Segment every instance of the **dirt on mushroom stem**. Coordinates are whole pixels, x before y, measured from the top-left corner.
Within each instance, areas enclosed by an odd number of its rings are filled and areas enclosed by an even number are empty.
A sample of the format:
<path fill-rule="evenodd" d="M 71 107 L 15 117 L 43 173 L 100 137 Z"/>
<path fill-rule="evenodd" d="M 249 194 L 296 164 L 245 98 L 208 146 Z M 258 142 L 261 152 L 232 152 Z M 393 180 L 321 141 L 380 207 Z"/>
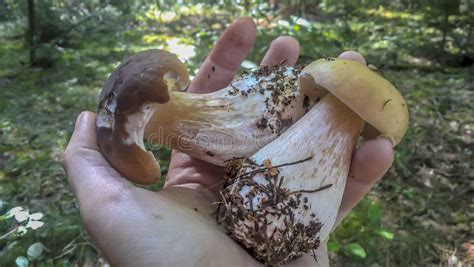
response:
<path fill-rule="evenodd" d="M 203 94 L 196 94 L 177 91 L 186 85 L 189 79 L 185 66 L 171 53 L 156 49 L 141 52 L 129 58 L 112 73 L 105 83 L 101 93 L 96 122 L 98 143 L 106 158 L 119 172 L 130 180 L 142 184 L 154 183 L 161 175 L 161 170 L 152 153 L 148 151 L 145 142 L 150 146 L 161 145 L 182 151 L 192 156 L 216 165 L 222 165 L 224 161 L 237 156 L 248 156 L 281 134 L 305 113 L 308 107 L 297 104 L 307 98 L 307 92 L 299 87 L 298 79 L 302 68 L 283 65 L 265 66 L 234 79 L 229 86 L 213 93 Z"/>
<path fill-rule="evenodd" d="M 222 166 L 224 161 L 230 158 L 243 155 L 248 156 L 252 154 L 259 148 L 283 133 L 293 122 L 297 120 L 317 101 L 311 97 L 309 107 L 299 105 L 305 98 L 305 90 L 299 88 L 298 79 L 302 66 L 296 67 L 280 65 L 262 67 L 238 77 L 226 88 L 210 94 L 192 94 L 181 92 L 170 92 L 170 101 L 163 104 L 151 104 L 149 112 L 154 113 L 147 123 L 144 133 L 144 137 L 150 144 L 163 144 L 171 148 L 180 150 L 200 159 L 214 164 Z"/>
<path fill-rule="evenodd" d="M 277 265 L 287 263 L 307 253 L 311 253 L 325 243 L 336 219 L 350 165 L 352 154 L 364 123 L 362 119 L 328 92 L 309 112 L 282 135 L 260 150 L 250 158 L 237 158 L 227 162 L 225 183 L 220 192 L 221 200 L 213 204 L 212 208 L 217 222 L 231 237 L 238 242 L 258 260 L 267 265 Z"/>

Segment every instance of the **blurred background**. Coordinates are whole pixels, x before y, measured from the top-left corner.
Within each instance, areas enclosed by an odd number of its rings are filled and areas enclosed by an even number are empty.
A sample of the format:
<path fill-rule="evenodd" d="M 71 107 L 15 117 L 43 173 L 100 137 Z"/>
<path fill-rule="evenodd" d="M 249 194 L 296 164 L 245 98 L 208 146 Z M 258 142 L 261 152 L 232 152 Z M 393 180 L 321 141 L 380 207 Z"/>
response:
<path fill-rule="evenodd" d="M 474 0 L 404 0 L 228 1 L 48 0 L 0 0 L 0 266 L 105 266 L 105 262 L 81 225 L 77 207 L 60 164 L 60 158 L 71 134 L 76 116 L 83 110 L 94 110 L 102 83 L 121 60 L 132 53 L 149 48 L 162 48 L 178 54 L 193 74 L 227 25 L 238 17 L 249 16 L 256 22 L 258 35 L 256 45 L 248 59 L 242 65 L 242 69 L 255 68 L 273 39 L 281 35 L 290 35 L 298 39 L 302 47 L 299 63 L 304 64 L 325 56 L 336 56 L 344 50 L 357 50 L 403 93 L 409 106 L 411 118 L 409 129 L 403 142 L 398 146 L 394 166 L 347 218 L 332 236 L 329 247 L 332 263 L 336 266 L 447 266 L 468 265 L 474 263 L 474 159 L 473 155 L 474 141 Z M 170 151 L 160 147 L 155 153 L 160 160 L 165 174 Z M 149 190 L 157 190 L 161 187 L 158 183 Z"/>

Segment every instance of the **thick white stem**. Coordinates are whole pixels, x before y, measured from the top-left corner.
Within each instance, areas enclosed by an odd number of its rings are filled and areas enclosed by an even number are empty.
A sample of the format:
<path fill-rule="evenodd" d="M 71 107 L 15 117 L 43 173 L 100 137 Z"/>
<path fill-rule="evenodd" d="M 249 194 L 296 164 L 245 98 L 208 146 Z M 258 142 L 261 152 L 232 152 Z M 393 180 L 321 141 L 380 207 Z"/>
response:
<path fill-rule="evenodd" d="M 321 237 L 327 237 L 335 221 L 348 174 L 353 151 L 358 137 L 363 127 L 363 120 L 329 93 L 323 100 L 300 121 L 279 138 L 258 151 L 252 158 L 261 163 L 266 159 L 271 159 L 273 165 L 300 160 L 312 156 L 312 159 L 293 166 L 284 167 L 280 169 L 280 176 L 284 176 L 283 186 L 290 191 L 309 190 L 332 184 L 331 188 L 315 193 L 305 193 L 309 200 L 308 204 L 319 220 L 324 223 L 320 233 Z M 305 222 L 309 220 L 308 216 L 301 217 Z"/>
<path fill-rule="evenodd" d="M 247 247 L 258 259 L 269 259 L 272 264 L 285 262 L 300 255 L 315 238 L 324 246 L 336 219 L 344 190 L 353 151 L 364 123 L 361 118 L 331 94 L 327 94 L 323 99 L 302 118 L 282 135 L 258 151 L 251 159 L 257 165 L 276 166 L 282 164 L 296 162 L 307 159 L 299 163 L 278 168 L 278 174 L 272 173 L 271 169 L 264 172 L 258 172 L 250 177 L 251 181 L 245 181 L 245 174 L 256 168 L 242 168 L 222 193 L 232 196 L 224 196 L 225 204 L 232 210 L 226 214 L 231 218 L 236 210 L 245 210 L 250 215 L 233 218 L 234 224 L 226 225 L 232 236 Z M 251 237 L 260 235 L 263 226 L 266 230 L 266 242 Z M 281 190 L 276 201 L 271 191 L 275 184 Z M 298 233 L 288 234 L 288 229 L 300 225 Z M 316 236 L 304 238 L 305 233 L 314 232 L 314 228 L 318 228 Z M 302 248 L 296 249 L 291 243 L 301 239 Z M 291 206 L 291 212 L 277 213 L 285 206 Z M 276 243 L 270 246 L 277 251 L 268 252 L 268 247 L 271 242 Z M 267 204 L 269 196 L 274 202 L 273 206 Z M 315 192 L 310 191 L 325 187 L 329 188 Z M 232 197 L 234 191 L 238 191 L 238 197 Z M 271 188 L 265 193 L 266 188 Z"/>
<path fill-rule="evenodd" d="M 245 155 L 249 156 L 259 148 L 268 143 L 279 135 L 280 130 L 274 131 L 269 127 L 258 127 L 264 118 L 267 122 L 270 116 L 264 104 L 265 99 L 269 97 L 269 91 L 264 94 L 255 93 L 250 96 L 240 94 L 229 95 L 225 89 L 212 94 L 201 95 L 172 92 L 172 100 L 165 104 L 154 104 L 152 107 L 155 111 L 146 128 L 144 137 L 152 143 L 163 144 L 167 147 L 179 150 L 199 159 L 218 165 L 223 166 L 225 161 L 234 157 Z M 302 96 L 292 102 L 298 107 L 297 111 L 288 109 L 288 114 L 280 119 L 297 119 L 303 115 Z M 278 124 L 281 120 L 274 118 L 271 122 Z"/>

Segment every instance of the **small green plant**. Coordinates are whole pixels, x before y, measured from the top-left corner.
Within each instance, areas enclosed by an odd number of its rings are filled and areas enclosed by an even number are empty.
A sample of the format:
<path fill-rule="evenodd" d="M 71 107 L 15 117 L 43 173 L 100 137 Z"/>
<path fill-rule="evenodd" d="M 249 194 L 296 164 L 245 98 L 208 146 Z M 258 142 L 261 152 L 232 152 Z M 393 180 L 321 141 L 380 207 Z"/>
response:
<path fill-rule="evenodd" d="M 8 231 L 0 236 L 0 241 L 7 241 L 6 249 L 11 250 L 18 245 L 20 239 L 25 236 L 28 232 L 35 231 L 42 227 L 44 223 L 41 219 L 43 218 L 43 214 L 39 212 L 35 213 L 30 213 L 29 210 L 20 206 L 16 206 L 0 216 L 0 223 L 10 226 Z M 30 262 L 34 262 L 42 256 L 43 252 L 46 248 L 41 242 L 34 242 L 33 244 L 29 245 L 26 251 L 26 255 L 18 256 L 15 260 L 16 266 L 25 267 L 29 266 Z"/>
<path fill-rule="evenodd" d="M 346 218 L 331 237 L 328 243 L 328 251 L 352 259 L 348 262 L 353 262 L 362 261 L 366 263 L 379 262 L 380 248 L 386 245 L 387 241 L 392 241 L 395 237 L 394 233 L 389 229 L 383 226 L 381 219 L 383 215 L 381 207 L 377 200 L 372 197 L 366 197 L 361 202 Z"/>

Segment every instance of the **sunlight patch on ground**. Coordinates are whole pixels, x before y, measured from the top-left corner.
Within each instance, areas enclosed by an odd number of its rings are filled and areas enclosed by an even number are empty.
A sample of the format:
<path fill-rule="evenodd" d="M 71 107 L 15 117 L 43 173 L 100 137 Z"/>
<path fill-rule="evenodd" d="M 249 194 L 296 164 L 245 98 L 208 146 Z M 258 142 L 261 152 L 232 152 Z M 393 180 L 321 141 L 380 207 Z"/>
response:
<path fill-rule="evenodd" d="M 436 65 L 436 62 L 427 58 L 417 57 L 413 56 L 409 56 L 408 55 L 407 60 L 410 64 L 413 64 L 423 66 L 432 66 Z"/>
<path fill-rule="evenodd" d="M 405 19 L 411 19 L 416 21 L 420 21 L 424 18 L 422 17 L 424 16 L 416 14 L 411 14 L 407 12 L 402 12 L 398 11 L 398 12 L 385 9 L 383 6 L 379 6 L 379 8 L 377 9 L 370 9 L 365 12 L 369 15 L 374 15 L 386 18 L 387 19 L 398 19 L 396 18 Z"/>
<path fill-rule="evenodd" d="M 184 61 L 188 61 L 196 55 L 196 48 L 194 45 L 186 44 L 184 43 L 182 38 L 177 38 L 163 35 L 149 34 L 143 36 L 142 39 L 145 43 L 153 45 L 153 48 L 164 49 L 168 51 L 177 55 L 180 60 Z"/>
<path fill-rule="evenodd" d="M 179 38 L 171 38 L 166 41 L 167 45 L 168 45 L 167 50 L 175 54 L 179 57 L 179 59 L 183 61 L 187 61 L 196 55 L 195 48 L 195 47 L 196 46 L 183 44 Z"/>
<path fill-rule="evenodd" d="M 143 36 L 142 39 L 145 43 L 150 44 L 162 43 L 163 42 L 166 40 L 166 36 L 162 35 L 152 34 L 147 34 Z M 164 47 L 159 47 L 162 48 Z"/>
<path fill-rule="evenodd" d="M 183 16 L 203 15 L 205 13 L 219 11 L 215 5 L 207 5 L 199 3 L 199 4 L 176 5 L 174 6 L 168 7 L 167 6 L 168 10 L 163 10 L 156 4 L 148 6 L 148 10 L 144 14 L 145 17 L 138 15 L 138 18 L 145 18 L 154 21 L 162 23 L 170 23 L 179 20 Z"/>
<path fill-rule="evenodd" d="M 159 18 L 158 21 L 163 22 L 170 22 L 174 21 L 177 16 L 176 12 L 168 11 L 161 12 L 156 10 L 155 12 L 154 10 L 154 16 Z"/>

